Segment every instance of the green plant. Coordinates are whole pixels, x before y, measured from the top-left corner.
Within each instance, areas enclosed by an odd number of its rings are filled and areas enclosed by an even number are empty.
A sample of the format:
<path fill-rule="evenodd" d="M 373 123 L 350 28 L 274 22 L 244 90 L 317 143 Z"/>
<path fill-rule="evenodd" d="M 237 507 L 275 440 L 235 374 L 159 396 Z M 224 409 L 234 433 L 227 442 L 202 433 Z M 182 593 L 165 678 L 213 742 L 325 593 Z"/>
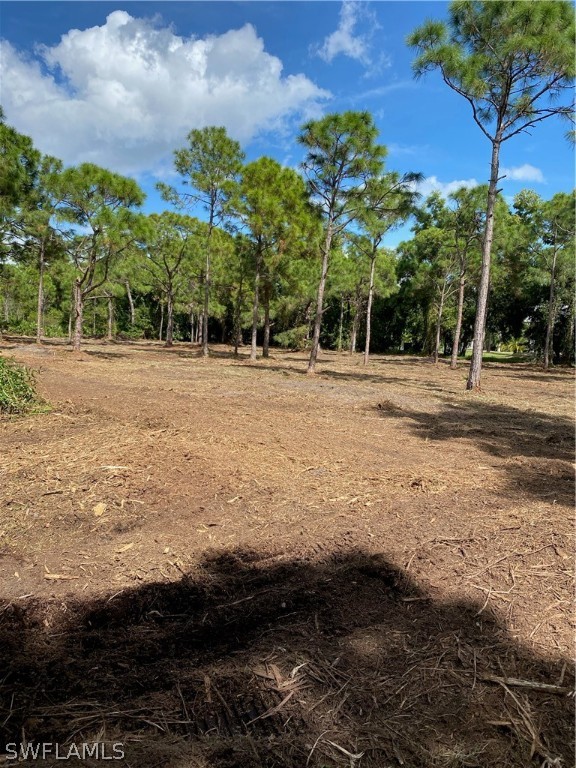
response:
<path fill-rule="evenodd" d="M 517 338 L 501 344 L 500 350 L 503 352 L 507 352 L 516 355 L 521 354 L 527 351 L 527 341 L 523 338 Z"/>
<path fill-rule="evenodd" d="M 26 366 L 19 365 L 12 360 L 0 357 L 0 414 L 21 414 L 33 412 L 45 408 L 46 404 L 37 393 L 33 374 Z"/>
<path fill-rule="evenodd" d="M 310 347 L 310 341 L 307 337 L 308 331 L 308 325 L 304 325 L 274 335 L 274 341 L 282 348 L 298 351 L 302 351 Z"/>

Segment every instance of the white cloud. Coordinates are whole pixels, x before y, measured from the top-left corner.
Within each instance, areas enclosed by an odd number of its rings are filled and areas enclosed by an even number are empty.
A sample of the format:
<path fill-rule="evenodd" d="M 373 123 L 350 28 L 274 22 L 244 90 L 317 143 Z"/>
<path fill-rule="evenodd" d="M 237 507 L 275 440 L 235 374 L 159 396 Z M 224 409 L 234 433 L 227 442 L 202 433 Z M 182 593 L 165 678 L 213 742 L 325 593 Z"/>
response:
<path fill-rule="evenodd" d="M 501 176 L 505 176 L 507 181 L 528 181 L 540 183 L 545 183 L 545 179 L 541 170 L 529 164 L 523 164 L 522 166 L 501 169 Z"/>
<path fill-rule="evenodd" d="M 475 178 L 461 180 L 457 180 L 446 182 L 439 181 L 436 176 L 431 176 L 426 178 L 420 183 L 416 185 L 417 191 L 425 198 L 434 192 L 439 192 L 444 198 L 463 187 L 469 189 L 479 186 L 479 182 Z"/>
<path fill-rule="evenodd" d="M 183 38 L 147 19 L 138 19 L 123 11 L 115 11 L 108 16 L 105 24 L 83 30 L 71 29 L 56 46 L 39 48 L 37 61 L 18 52 L 9 42 L 3 42 L 0 54 L 2 73 L 2 102 L 7 121 L 21 132 L 31 136 L 42 152 L 56 155 L 68 163 L 90 161 L 124 173 L 157 172 L 171 164 L 171 150 L 183 145 L 190 129 L 223 124 L 231 136 L 245 144 L 263 131 L 281 129 L 291 120 L 317 116 L 321 103 L 331 96 L 302 74 L 282 76 L 282 61 L 264 51 L 264 43 L 250 24 L 217 36 Z"/>
<path fill-rule="evenodd" d="M 409 90 L 417 88 L 417 83 L 413 80 L 403 80 L 390 83 L 358 93 L 353 98 L 354 101 L 365 101 L 371 98 L 380 98 L 396 91 L 403 90 Z"/>
<path fill-rule="evenodd" d="M 357 25 L 362 16 L 369 15 L 374 28 L 375 18 L 372 14 L 368 14 L 362 3 L 351 0 L 344 0 L 341 8 L 338 28 L 326 38 L 316 52 L 318 56 L 330 64 L 336 56 L 343 55 L 353 59 L 366 66 L 371 66 L 369 35 L 354 34 Z"/>
<path fill-rule="evenodd" d="M 428 145 L 411 145 L 392 142 L 386 145 L 388 150 L 388 155 L 406 155 L 410 156 L 421 155 L 429 151 Z"/>

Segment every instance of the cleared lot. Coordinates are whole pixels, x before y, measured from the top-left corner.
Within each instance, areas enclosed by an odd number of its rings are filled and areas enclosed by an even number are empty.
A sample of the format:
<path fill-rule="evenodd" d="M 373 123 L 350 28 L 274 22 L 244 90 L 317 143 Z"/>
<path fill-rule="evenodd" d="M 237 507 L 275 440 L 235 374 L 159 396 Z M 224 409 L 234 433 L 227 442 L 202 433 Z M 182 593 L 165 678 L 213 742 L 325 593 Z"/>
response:
<path fill-rule="evenodd" d="M 359 358 L 325 352 L 316 377 L 305 377 L 304 355 L 283 353 L 253 365 L 220 346 L 207 361 L 186 344 L 168 350 L 157 344 L 91 344 L 77 357 L 57 343 L 44 347 L 3 341 L 0 350 L 38 369 L 39 389 L 55 408 L 50 414 L 0 423 L 1 456 L 2 679 L 0 721 L 3 741 L 113 741 L 125 743 L 126 765 L 151 766 L 470 766 L 572 764 L 572 640 L 573 380 L 570 372 L 545 373 L 525 365 L 487 365 L 482 395 L 464 392 L 465 372 L 413 358 L 375 357 L 366 369 Z"/>

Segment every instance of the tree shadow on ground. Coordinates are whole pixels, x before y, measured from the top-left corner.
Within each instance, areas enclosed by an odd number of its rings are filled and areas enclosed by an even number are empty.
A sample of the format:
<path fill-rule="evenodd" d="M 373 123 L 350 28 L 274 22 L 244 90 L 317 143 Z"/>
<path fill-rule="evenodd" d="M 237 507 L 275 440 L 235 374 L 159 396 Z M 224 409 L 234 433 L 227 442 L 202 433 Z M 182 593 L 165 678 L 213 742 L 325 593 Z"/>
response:
<path fill-rule="evenodd" d="M 517 644 L 486 607 L 466 601 L 439 602 L 383 557 L 359 551 L 335 554 L 325 560 L 281 559 L 256 551 L 240 551 L 206 554 L 199 570 L 175 583 L 153 583 L 90 600 L 72 599 L 8 604 L 3 608 L 1 630 L 0 737 L 3 743 L 123 743 L 124 766 L 176 768 L 324 768 L 349 765 L 375 768 L 402 765 L 412 768 L 519 767 L 573 764 L 569 661 L 549 662 Z M 99 761 L 73 759 L 68 765 L 100 765 Z M 558 687 L 537 689 L 538 682 Z M 50 757 L 43 765 L 61 765 Z"/>
<path fill-rule="evenodd" d="M 271 372 L 290 374 L 296 374 L 302 377 L 306 377 L 306 371 L 305 367 L 300 367 L 298 368 L 292 365 L 281 365 L 265 363 L 264 365 L 260 364 L 260 360 L 254 361 L 247 360 L 243 361 L 239 359 L 236 367 L 241 367 L 251 371 L 254 373 Z"/>
<path fill-rule="evenodd" d="M 235 355 L 233 349 L 215 349 L 210 347 L 209 354 L 206 358 L 203 353 L 202 348 L 199 344 L 195 343 L 177 341 L 168 346 L 163 342 L 156 342 L 145 344 L 139 344 L 136 342 L 130 342 L 139 351 L 146 353 L 165 353 L 168 355 L 188 359 L 219 359 L 235 361 L 246 360 L 250 357 L 248 352 Z"/>
<path fill-rule="evenodd" d="M 431 357 L 407 356 L 392 356 L 374 355 L 369 357 L 369 364 L 373 365 L 386 366 L 387 364 L 415 366 L 428 365 L 433 365 Z M 363 369 L 361 353 L 355 353 L 351 355 L 344 353 L 339 353 L 332 351 L 325 351 L 322 356 L 317 360 L 317 373 L 323 373 L 323 366 L 343 362 L 349 362 L 353 364 L 356 360 L 356 365 Z M 306 367 L 308 364 L 308 355 L 299 357 L 287 354 L 283 354 L 281 359 L 300 363 Z"/>
<path fill-rule="evenodd" d="M 194 356 L 203 359 L 218 359 L 234 361 L 246 360 L 249 359 L 249 352 L 240 352 L 236 355 L 232 348 L 228 350 L 224 349 L 218 349 L 210 348 L 208 357 L 206 358 L 203 354 L 201 347 L 198 348 Z M 192 356 L 192 353 L 183 353 L 182 356 Z"/>
<path fill-rule="evenodd" d="M 11 345 L 20 345 L 58 347 L 63 347 L 71 345 L 68 339 L 58 338 L 46 338 L 42 339 L 41 345 L 38 345 L 35 337 L 8 335 L 4 334 L 0 339 L 0 346 Z"/>
<path fill-rule="evenodd" d="M 87 350 L 82 350 L 88 356 L 111 361 L 128 358 L 130 356 L 125 353 L 114 351 Z"/>
<path fill-rule="evenodd" d="M 372 371 L 358 372 L 348 372 L 336 371 L 324 368 L 318 370 L 312 377 L 308 377 L 307 371 L 305 367 L 297 368 L 292 365 L 288 366 L 284 365 L 273 365 L 267 364 L 258 366 L 258 361 L 250 363 L 238 363 L 238 367 L 244 367 L 251 370 L 256 373 L 267 371 L 282 373 L 298 374 L 312 381 L 333 380 L 377 384 L 396 383 L 405 384 L 406 380 L 400 377 L 383 374 L 376 374 Z M 438 385 L 434 384 L 434 389 L 443 389 Z"/>
<path fill-rule="evenodd" d="M 574 476 L 572 463 L 574 456 L 574 425 L 572 420 L 563 416 L 526 410 L 474 400 L 454 403 L 444 398 L 441 410 L 436 412 L 406 409 L 387 400 L 376 407 L 383 417 L 402 418 L 408 421 L 414 434 L 427 441 L 455 441 L 459 439 L 468 440 L 489 455 L 507 460 L 501 466 L 511 478 L 513 487 L 542 498 L 555 496 L 556 500 L 572 506 L 574 497 Z"/>
<path fill-rule="evenodd" d="M 558 381 L 565 382 L 570 379 L 574 380 L 574 372 L 568 369 L 561 373 L 560 372 L 552 373 L 540 370 L 539 374 L 537 369 L 524 367 L 519 372 L 518 368 L 515 369 L 511 366 L 507 366 L 505 370 L 505 374 L 511 378 L 519 378 L 523 380 L 538 381 L 536 382 L 547 383 L 551 381 Z M 493 370 L 504 368 L 504 366 L 499 366 Z"/>

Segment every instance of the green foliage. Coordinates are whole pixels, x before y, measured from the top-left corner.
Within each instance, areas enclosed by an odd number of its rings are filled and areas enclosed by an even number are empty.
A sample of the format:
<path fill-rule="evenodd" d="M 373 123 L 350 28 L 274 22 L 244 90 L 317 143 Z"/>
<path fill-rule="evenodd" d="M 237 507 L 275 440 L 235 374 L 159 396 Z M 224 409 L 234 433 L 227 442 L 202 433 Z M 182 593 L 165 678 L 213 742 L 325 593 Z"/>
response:
<path fill-rule="evenodd" d="M 31 139 L 19 133 L 4 122 L 3 116 L 0 111 L 0 218 L 10 214 L 14 208 L 21 204 L 33 190 L 40 160 L 40 153 L 34 147 Z"/>
<path fill-rule="evenodd" d="M 573 99 L 575 23 L 573 5 L 565 0 L 534 2 L 530 0 L 453 0 L 450 6 L 449 24 L 429 20 L 409 37 L 408 43 L 418 51 L 413 65 L 416 76 L 435 70 L 439 71 L 444 82 L 470 104 L 474 121 L 492 145 L 489 184 L 482 251 L 482 262 L 474 330 L 474 352 L 466 389 L 479 388 L 487 320 L 487 309 L 490 286 L 494 209 L 499 178 L 500 151 L 504 142 L 544 120 L 557 115 L 571 121 L 573 117 Z"/>
<path fill-rule="evenodd" d="M 164 199 L 181 208 L 201 204 L 208 214 L 210 227 L 218 224 L 230 211 L 232 202 L 236 189 L 236 178 L 240 172 L 244 156 L 239 143 L 228 136 L 225 127 L 210 126 L 205 128 L 192 130 L 188 135 L 188 146 L 174 152 L 174 163 L 176 170 L 183 178 L 183 185 L 189 189 L 181 191 L 162 183 L 157 185 Z"/>
<path fill-rule="evenodd" d="M 309 328 L 307 324 L 302 326 L 296 327 L 275 335 L 275 342 L 282 348 L 297 351 L 303 351 L 309 348 L 311 343 L 308 337 Z"/>
<path fill-rule="evenodd" d="M 571 119 L 573 109 L 571 101 L 575 65 L 574 54 L 575 27 L 573 5 L 565 0 L 550 0 L 546 2 L 533 2 L 529 0 L 456 0 L 450 4 L 449 23 L 429 21 L 409 36 L 408 43 L 419 52 L 413 66 L 417 76 L 439 68 L 445 82 L 471 104 L 474 119 L 488 138 L 504 141 L 547 117 L 558 115 Z M 559 99 L 565 95 L 569 101 L 563 104 Z"/>
<path fill-rule="evenodd" d="M 514 355 L 519 355 L 527 351 L 527 340 L 524 338 L 514 338 L 500 345 L 500 351 L 503 353 L 508 353 Z"/>
<path fill-rule="evenodd" d="M 164 199 L 172 203 L 181 209 L 202 205 L 208 217 L 205 241 L 205 258 L 204 271 L 201 277 L 204 289 L 203 332 L 202 346 L 204 355 L 208 355 L 208 346 L 210 307 L 213 298 L 211 289 L 212 275 L 212 259 L 215 246 L 213 234 L 217 226 L 225 223 L 234 212 L 237 200 L 238 184 L 237 179 L 241 169 L 244 156 L 239 143 L 229 137 L 224 127 L 211 126 L 198 130 L 192 130 L 188 136 L 189 146 L 178 150 L 174 153 L 176 170 L 182 177 L 182 185 L 190 187 L 191 191 L 179 191 L 165 184 L 156 185 Z"/>
<path fill-rule="evenodd" d="M 366 182 L 381 173 L 386 155 L 386 147 L 376 144 L 378 132 L 370 112 L 347 112 L 330 114 L 319 120 L 306 122 L 298 139 L 308 152 L 302 165 L 314 200 L 324 214 L 333 232 L 341 231 L 365 210 L 364 192 Z"/>
<path fill-rule="evenodd" d="M 311 219 L 311 210 L 308 202 L 306 186 L 299 174 L 289 168 L 284 168 L 276 161 L 268 157 L 262 157 L 243 168 L 239 191 L 240 197 L 237 212 L 251 237 L 260 243 L 270 260 L 278 259 L 278 255 L 286 252 L 291 242 L 307 235 L 313 225 Z"/>
<path fill-rule="evenodd" d="M 0 356 L 0 414 L 14 415 L 35 412 L 46 409 L 46 404 L 39 396 L 36 391 L 33 373 L 25 367 L 17 364 L 12 360 Z"/>
<path fill-rule="evenodd" d="M 373 118 L 367 112 L 344 112 L 306 123 L 298 140 L 307 152 L 303 167 L 305 178 L 265 156 L 244 166 L 240 145 L 216 127 L 189 132 L 188 146 L 175 153 L 176 170 L 182 175 L 182 188 L 161 187 L 165 198 L 183 208 L 206 209 L 205 221 L 167 212 L 144 217 L 134 211 L 144 197 L 134 181 L 88 163 L 64 170 L 58 159 L 41 156 L 29 139 L 0 122 L 0 324 L 5 331 L 32 336 L 38 323 L 46 336 L 63 336 L 76 316 L 71 295 L 79 290 L 86 311 L 81 326 L 86 334 L 107 334 L 109 299 L 112 303 L 114 334 L 121 338 L 158 338 L 162 310 L 166 329 L 169 296 L 175 339 L 198 339 L 199 315 L 208 312 L 211 339 L 241 342 L 241 332 L 264 318 L 273 342 L 294 350 L 312 346 L 307 338 L 321 318 L 321 344 L 340 348 L 347 339 L 361 341 L 366 328 L 369 285 L 373 285 L 371 348 L 419 351 L 430 343 L 434 320 L 440 316 L 443 341 L 448 348 L 456 326 L 458 282 L 465 279 L 461 350 L 471 339 L 480 269 L 482 236 L 486 227 L 487 188 L 462 189 L 445 199 L 436 193 L 416 209 L 415 173 L 384 172 L 385 147 L 378 145 Z M 545 345 L 557 362 L 574 360 L 575 273 L 574 266 L 574 194 L 559 193 L 546 202 L 529 189 L 517 195 L 512 209 L 496 195 L 487 330 L 492 346 L 507 344 L 506 349 L 539 355 Z M 561 96 L 570 73 L 562 56 L 570 25 L 559 35 L 558 50 L 543 51 L 553 45 L 542 20 L 555 32 L 565 13 L 566 3 L 452 3 L 449 24 L 430 24 L 418 39 L 420 73 L 438 67 L 475 108 L 475 116 L 487 134 L 494 128 L 494 115 L 479 102 L 497 96 L 498 67 L 509 66 L 518 89 L 527 84 L 514 69 L 523 60 L 542 90 L 530 107 L 516 99 L 502 114 L 509 127 L 499 140 L 512 136 L 523 120 L 536 122 L 564 109 L 562 100 L 551 103 L 547 96 Z M 386 233 L 415 214 L 414 236 L 394 253 L 384 248 Z M 521 36 L 507 36 L 491 28 L 500 20 L 509 33 L 512 18 Z M 488 43 L 504 53 L 499 63 L 489 60 Z M 553 66 L 558 74 L 557 88 L 549 83 Z M 259 315 L 253 311 L 256 283 L 259 297 Z M 320 280 L 325 288 L 320 302 Z"/>

